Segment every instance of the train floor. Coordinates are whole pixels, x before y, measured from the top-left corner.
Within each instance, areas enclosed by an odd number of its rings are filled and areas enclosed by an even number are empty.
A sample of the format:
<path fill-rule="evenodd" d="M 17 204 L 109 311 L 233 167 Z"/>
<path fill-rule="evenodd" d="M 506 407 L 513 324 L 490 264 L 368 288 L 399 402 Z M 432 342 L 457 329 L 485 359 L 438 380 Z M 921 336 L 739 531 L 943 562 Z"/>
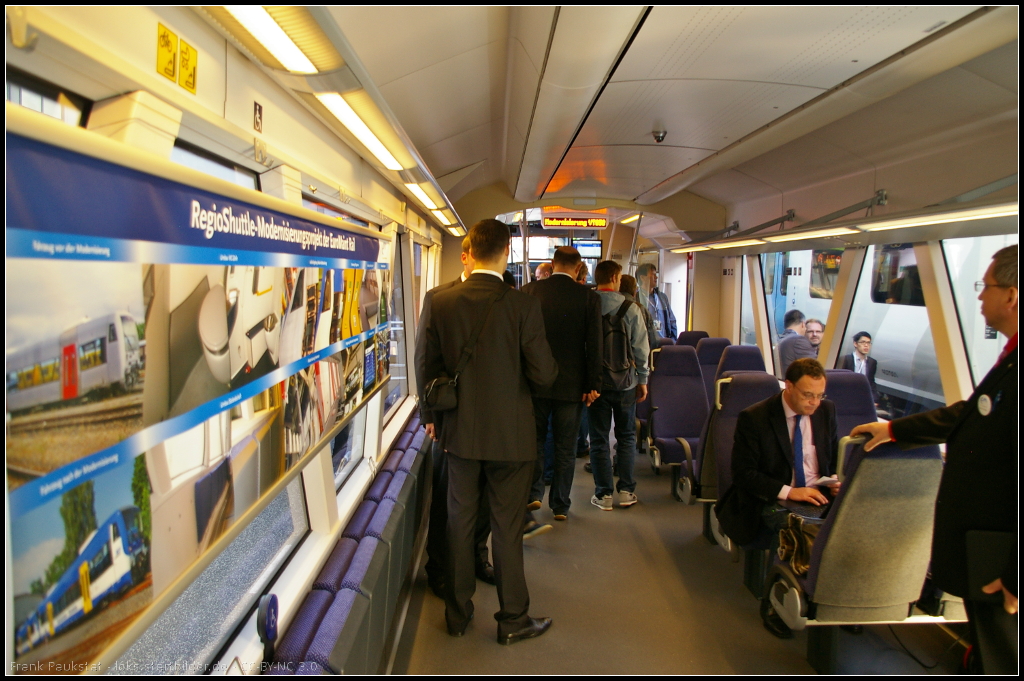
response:
<path fill-rule="evenodd" d="M 605 513 L 591 505 L 592 477 L 577 459 L 569 521 L 554 523 L 547 507 L 536 513 L 538 520 L 554 524 L 552 531 L 525 542 L 525 563 L 531 599 L 531 616 L 552 616 L 553 626 L 544 636 L 506 647 L 495 643 L 496 625 L 490 615 L 499 610 L 495 588 L 477 580 L 476 616 L 463 638 L 450 638 L 445 631 L 444 603 L 428 590 L 421 562 L 390 671 L 397 674 L 805 674 L 814 672 L 806 659 L 807 632 L 797 632 L 793 640 L 777 640 L 761 626 L 757 601 L 742 584 L 742 563 L 732 563 L 728 554 L 710 543 L 701 535 L 702 513 L 700 505 L 685 506 L 670 497 L 668 473 L 656 477 L 646 460 L 637 459 L 638 505 Z M 896 674 L 955 673 L 965 650 L 950 633 L 934 625 L 868 626 L 860 636 L 841 631 L 839 672 L 846 674 Z"/>

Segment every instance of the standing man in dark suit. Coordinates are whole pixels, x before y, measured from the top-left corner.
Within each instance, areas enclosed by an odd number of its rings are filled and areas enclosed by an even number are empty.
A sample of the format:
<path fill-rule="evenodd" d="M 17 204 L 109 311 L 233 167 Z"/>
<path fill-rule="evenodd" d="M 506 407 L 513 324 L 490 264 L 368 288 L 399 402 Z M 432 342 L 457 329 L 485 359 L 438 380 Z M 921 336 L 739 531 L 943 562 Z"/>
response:
<path fill-rule="evenodd" d="M 777 502 L 789 500 L 819 506 L 829 502 L 821 487 L 827 486 L 834 495 L 840 486 L 834 478 L 838 441 L 835 404 L 825 399 L 826 373 L 815 359 L 803 358 L 792 362 L 787 370 L 785 390 L 740 412 L 736 427 L 732 458 L 733 483 L 715 507 L 722 530 L 738 545 L 749 544 L 769 533 L 773 551 L 778 545 L 778 532 L 787 525 L 789 511 Z M 792 633 L 774 610 L 766 595 L 762 601 L 762 616 L 766 628 L 779 638 L 792 638 Z"/>
<path fill-rule="evenodd" d="M 457 407 L 444 413 L 439 428 L 427 428 L 445 452 L 449 470 L 448 531 L 451 582 L 446 593 L 446 618 L 449 634 L 461 637 L 473 616 L 474 572 L 474 527 L 482 493 L 489 497 L 493 557 L 500 607 L 498 614 L 498 641 L 504 645 L 543 634 L 552 620 L 529 617 L 529 598 L 523 563 L 522 529 L 536 458 L 536 431 L 531 391 L 549 386 L 556 378 L 558 368 L 547 344 L 540 301 L 504 285 L 501 272 L 508 261 L 509 227 L 495 220 L 483 220 L 472 227 L 469 234 L 475 269 L 464 283 L 434 294 L 430 318 L 425 327 L 424 386 L 443 375 L 454 377 L 462 357 L 469 357 L 457 379 Z M 479 327 L 479 336 L 474 345 L 467 347 Z"/>
<path fill-rule="evenodd" d="M 878 400 L 877 387 L 875 381 L 875 376 L 877 369 L 877 360 L 869 356 L 872 345 L 872 337 L 868 332 L 862 331 L 855 334 L 852 339 L 854 347 L 854 352 L 841 357 L 839 364 L 837 368 L 849 370 L 865 375 L 871 387 L 873 399 L 877 405 Z"/>
<path fill-rule="evenodd" d="M 784 378 L 790 364 L 797 359 L 804 358 L 817 358 L 817 351 L 806 337 L 806 317 L 800 310 L 794 309 L 786 312 L 784 317 L 785 331 L 779 338 L 777 346 L 781 374 Z"/>
<path fill-rule="evenodd" d="M 447 517 L 448 475 L 446 458 L 435 442 L 433 456 L 432 495 L 426 549 L 428 558 L 425 568 L 430 589 L 439 597 L 443 598 L 448 577 L 446 568 L 448 552 L 447 535 Z M 464 271 L 459 278 L 439 285 L 426 293 L 423 300 L 415 349 L 415 360 L 418 394 L 423 395 L 425 363 L 426 339 L 423 331 L 430 320 L 433 296 L 438 292 L 452 287 L 462 282 L 471 274 L 474 262 L 470 250 L 470 241 L 468 236 L 463 239 L 461 257 Z M 490 534 L 489 507 L 486 495 L 480 497 L 481 504 L 475 531 L 475 571 L 478 578 L 491 585 L 495 584 L 494 570 L 488 559 L 487 541 Z M 431 430 L 436 430 L 436 416 L 420 401 L 421 423 Z"/>
<path fill-rule="evenodd" d="M 544 493 L 543 470 L 545 438 L 550 417 L 554 439 L 554 464 L 549 499 L 549 505 L 557 521 L 565 521 L 571 504 L 570 496 L 575 466 L 576 443 L 583 409 L 599 397 L 602 377 L 602 351 L 601 302 L 597 294 L 574 280 L 582 261 L 579 252 L 570 245 L 555 249 L 552 262 L 553 272 L 549 278 L 533 282 L 523 287 L 522 291 L 539 299 L 543 313 L 547 340 L 558 366 L 558 376 L 553 385 L 537 392 L 533 399 L 537 431 L 537 464 L 531 496 L 530 510 L 539 510 Z"/>
<path fill-rule="evenodd" d="M 966 401 L 884 423 L 871 423 L 855 427 L 850 435 L 867 434 L 872 438 L 865 446 L 866 451 L 890 440 L 905 448 L 946 442 L 946 460 L 937 498 L 931 564 L 932 580 L 940 589 L 964 599 L 976 648 L 985 674 L 1011 674 L 1017 672 L 1018 548 L 1019 449 L 1018 402 L 1018 247 L 1014 245 L 997 251 L 981 282 L 976 283 L 984 321 L 1009 339 L 997 362 Z M 968 547 L 972 531 L 1003 533 L 1007 541 L 1004 552 L 994 551 L 988 556 L 970 556 Z M 968 567 L 987 573 L 982 590 L 985 594 L 1002 594 L 1001 602 L 988 602 L 981 593 L 971 593 Z"/>

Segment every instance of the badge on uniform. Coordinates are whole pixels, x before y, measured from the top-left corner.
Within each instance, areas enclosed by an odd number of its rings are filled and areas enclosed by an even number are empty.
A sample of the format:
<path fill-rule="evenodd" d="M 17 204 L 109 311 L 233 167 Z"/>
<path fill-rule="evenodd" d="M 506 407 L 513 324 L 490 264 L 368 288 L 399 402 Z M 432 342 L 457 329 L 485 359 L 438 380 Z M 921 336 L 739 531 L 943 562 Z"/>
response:
<path fill-rule="evenodd" d="M 987 395 L 984 394 L 979 397 L 977 404 L 979 413 L 983 416 L 987 416 L 991 413 L 993 405 L 991 398 Z"/>

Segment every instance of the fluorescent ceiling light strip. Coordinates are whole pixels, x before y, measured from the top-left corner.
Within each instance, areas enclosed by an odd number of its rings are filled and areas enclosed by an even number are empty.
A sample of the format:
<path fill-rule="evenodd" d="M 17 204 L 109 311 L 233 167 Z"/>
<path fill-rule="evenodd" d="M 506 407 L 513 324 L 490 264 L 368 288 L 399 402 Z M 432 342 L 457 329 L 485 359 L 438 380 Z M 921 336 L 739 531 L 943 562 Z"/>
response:
<path fill-rule="evenodd" d="M 619 224 L 626 224 L 634 222 L 639 219 L 640 215 L 641 214 L 636 214 L 619 222 L 621 223 Z"/>
<path fill-rule="evenodd" d="M 876 231 L 951 223 L 979 219 L 986 219 L 1019 215 L 1017 205 L 1008 206 L 1004 205 L 991 208 L 947 214 L 941 214 L 929 217 L 910 218 L 861 226 L 867 231 Z"/>
<path fill-rule="evenodd" d="M 679 248 L 675 249 L 670 249 L 672 253 L 682 254 L 683 253 L 703 251 L 710 250 L 709 246 L 692 246 L 688 247 Z"/>
<path fill-rule="evenodd" d="M 758 239 L 750 239 L 746 240 L 742 240 L 734 242 L 724 242 L 713 244 L 708 244 L 709 248 L 714 249 L 722 249 L 747 246 L 760 245 L 765 244 L 765 241 Z"/>
<path fill-rule="evenodd" d="M 401 165 L 365 124 L 344 99 L 338 93 L 321 93 L 314 96 L 383 164 L 386 169 L 398 171 L 403 169 Z"/>
<path fill-rule="evenodd" d="M 453 223 L 439 210 L 432 210 L 433 215 L 445 226 L 449 226 Z"/>
<path fill-rule="evenodd" d="M 423 205 L 430 210 L 436 210 L 438 207 L 435 202 L 431 200 L 425 192 L 416 183 L 408 183 L 404 185 L 423 203 Z"/>
<path fill-rule="evenodd" d="M 773 242 L 781 242 L 792 241 L 811 238 L 819 238 L 861 233 L 859 230 L 846 227 L 839 227 L 830 229 L 814 230 L 805 232 L 783 233 L 776 235 L 767 235 L 762 237 L 764 241 Z"/>
<path fill-rule="evenodd" d="M 225 10 L 230 14 L 289 71 L 300 73 L 317 73 L 317 69 L 281 28 L 262 6 L 224 6 Z"/>
<path fill-rule="evenodd" d="M 456 227 L 449 227 L 449 232 L 454 236 L 459 237 L 457 236 L 462 236 L 462 233 L 460 229 Z"/>

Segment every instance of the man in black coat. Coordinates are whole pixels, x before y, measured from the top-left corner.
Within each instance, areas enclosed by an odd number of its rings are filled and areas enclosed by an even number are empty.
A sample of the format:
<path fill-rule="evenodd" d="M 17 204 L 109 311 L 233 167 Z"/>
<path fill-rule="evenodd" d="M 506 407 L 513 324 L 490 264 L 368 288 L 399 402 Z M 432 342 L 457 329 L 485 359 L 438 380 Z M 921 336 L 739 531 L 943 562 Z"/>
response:
<path fill-rule="evenodd" d="M 439 428 L 427 428 L 445 452 L 449 470 L 448 531 L 451 582 L 446 592 L 446 621 L 450 635 L 461 637 L 473 616 L 474 572 L 474 528 L 481 494 L 489 496 L 494 567 L 500 606 L 497 614 L 499 643 L 507 644 L 540 635 L 551 625 L 548 618 L 535 619 L 528 616 L 529 598 L 523 563 L 522 527 L 536 460 L 536 432 L 531 391 L 551 385 L 558 371 L 547 342 L 540 302 L 505 285 L 501 277 L 509 252 L 509 227 L 495 220 L 483 220 L 470 229 L 471 252 L 475 261 L 473 273 L 462 284 L 434 294 L 430 318 L 425 327 L 424 386 L 443 375 L 454 377 L 461 358 L 469 354 L 463 370 L 457 377 L 457 407 L 444 413 Z M 479 327 L 479 337 L 471 347 L 470 342 Z"/>
<path fill-rule="evenodd" d="M 877 387 L 875 381 L 875 377 L 877 369 L 877 360 L 869 356 L 872 345 L 872 337 L 867 331 L 860 331 L 853 336 L 854 352 L 841 357 L 837 368 L 853 371 L 865 375 L 868 379 L 872 391 L 873 399 L 877 405 L 878 400 Z"/>
<path fill-rule="evenodd" d="M 594 291 L 576 282 L 575 277 L 582 263 L 579 252 L 571 246 L 562 246 L 554 251 L 551 277 L 525 285 L 521 291 L 539 299 L 543 313 L 547 340 L 558 366 L 558 377 L 550 387 L 539 390 L 534 397 L 534 409 L 537 431 L 537 463 L 530 499 L 530 510 L 540 509 L 544 491 L 543 473 L 544 449 L 548 423 L 551 418 L 554 442 L 554 462 L 549 501 L 555 520 L 567 520 L 575 463 L 576 443 L 584 405 L 589 406 L 599 395 L 602 376 L 602 327 L 600 299 Z"/>
<path fill-rule="evenodd" d="M 447 521 L 448 474 L 446 457 L 435 441 L 433 455 L 432 498 L 430 510 L 426 551 L 428 559 L 425 568 L 429 586 L 436 595 L 443 598 L 448 579 L 446 565 L 448 560 Z M 472 273 L 473 261 L 470 251 L 470 241 L 468 236 L 463 239 L 461 256 L 463 272 L 460 278 L 439 285 L 426 293 L 423 300 L 415 349 L 415 364 L 417 380 L 417 393 L 423 395 L 426 343 L 424 329 L 430 320 L 433 295 L 463 282 Z M 489 561 L 487 541 L 490 534 L 489 507 L 486 495 L 482 494 L 475 532 L 475 571 L 478 578 L 489 584 L 495 584 L 494 571 Z M 436 416 L 420 401 L 421 423 L 432 430 L 436 428 Z"/>
<path fill-rule="evenodd" d="M 838 441 L 835 404 L 825 399 L 826 373 L 815 359 L 804 358 L 793 361 L 787 370 L 785 390 L 740 412 L 735 433 L 731 465 L 733 481 L 715 508 L 721 528 L 730 539 L 741 546 L 762 538 L 769 539 L 773 550 L 778 546 L 778 533 L 788 522 L 789 511 L 778 503 L 783 501 L 800 502 L 818 506 L 829 503 L 821 488 L 826 485 L 834 495 L 840 486 L 834 478 Z M 762 614 L 766 628 L 777 637 L 788 638 L 793 634 L 771 607 L 766 595 L 762 603 Z"/>
<path fill-rule="evenodd" d="M 817 351 L 806 337 L 806 316 L 799 310 L 793 309 L 786 312 L 784 316 L 785 332 L 780 335 L 777 347 L 781 376 L 785 377 L 790 364 L 797 359 L 804 358 L 817 358 Z"/>
<path fill-rule="evenodd" d="M 867 434 L 872 438 L 864 447 L 867 451 L 884 442 L 892 441 L 904 448 L 946 442 L 946 459 L 936 503 L 931 568 L 933 583 L 942 590 L 963 598 L 984 671 L 988 674 L 1009 674 L 1017 671 L 1018 554 L 1017 549 L 1019 480 L 1018 409 L 1018 314 L 1017 245 L 998 250 L 982 281 L 976 284 L 985 322 L 1009 339 L 997 362 L 966 401 L 885 423 L 871 423 L 855 427 L 850 435 Z M 968 535 L 973 531 L 1001 532 L 1008 542 L 1003 549 L 972 560 L 968 553 Z M 1003 595 L 993 603 L 969 588 L 968 563 L 985 575 L 983 593 Z"/>

